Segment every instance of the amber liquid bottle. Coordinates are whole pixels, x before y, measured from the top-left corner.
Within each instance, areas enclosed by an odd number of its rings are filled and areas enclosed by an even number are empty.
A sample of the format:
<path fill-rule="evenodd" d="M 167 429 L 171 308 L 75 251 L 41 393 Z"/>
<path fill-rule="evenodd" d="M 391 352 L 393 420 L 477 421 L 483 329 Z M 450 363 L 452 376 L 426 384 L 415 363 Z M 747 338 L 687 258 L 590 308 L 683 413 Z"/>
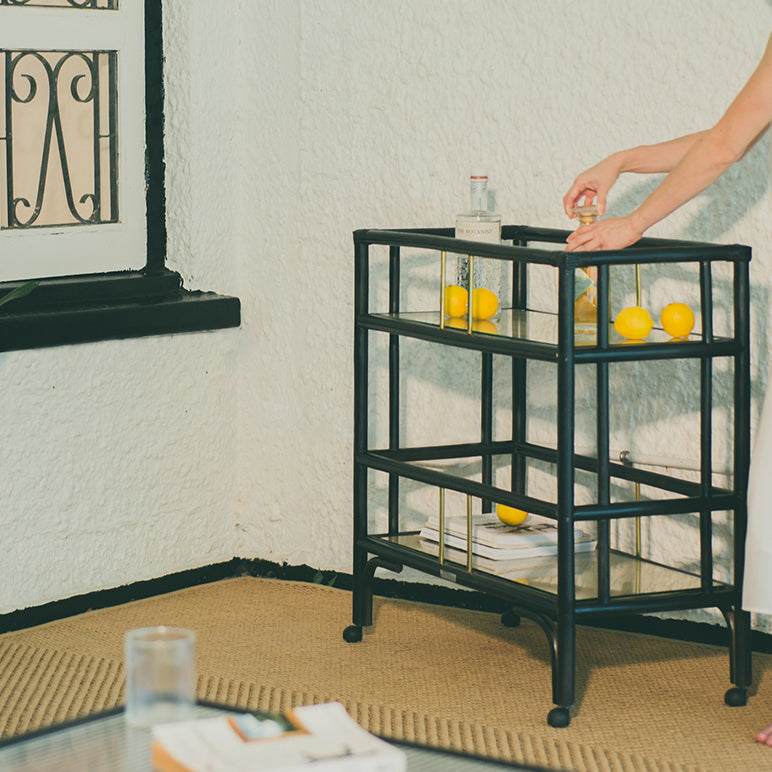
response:
<path fill-rule="evenodd" d="M 585 269 L 580 268 L 575 271 L 575 297 L 574 316 L 575 332 L 582 333 L 595 333 L 597 329 L 597 268 L 589 267 Z M 572 209 L 579 219 L 580 225 L 591 224 L 597 219 L 597 206 L 591 205 Z"/>

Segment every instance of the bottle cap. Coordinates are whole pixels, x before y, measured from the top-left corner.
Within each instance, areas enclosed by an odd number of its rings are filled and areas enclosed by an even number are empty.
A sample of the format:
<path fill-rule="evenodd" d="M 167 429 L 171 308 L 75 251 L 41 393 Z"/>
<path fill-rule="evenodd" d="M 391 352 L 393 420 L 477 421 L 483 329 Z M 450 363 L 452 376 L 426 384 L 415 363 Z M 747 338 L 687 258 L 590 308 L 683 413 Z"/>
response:
<path fill-rule="evenodd" d="M 594 215 L 597 216 L 598 212 L 597 206 L 594 204 L 590 205 L 582 206 L 572 208 L 572 212 L 578 216 L 590 216 Z"/>
<path fill-rule="evenodd" d="M 579 207 L 573 207 L 572 211 L 577 217 L 581 225 L 586 225 L 591 224 L 595 222 L 598 216 L 598 210 L 596 205 L 593 204 Z"/>

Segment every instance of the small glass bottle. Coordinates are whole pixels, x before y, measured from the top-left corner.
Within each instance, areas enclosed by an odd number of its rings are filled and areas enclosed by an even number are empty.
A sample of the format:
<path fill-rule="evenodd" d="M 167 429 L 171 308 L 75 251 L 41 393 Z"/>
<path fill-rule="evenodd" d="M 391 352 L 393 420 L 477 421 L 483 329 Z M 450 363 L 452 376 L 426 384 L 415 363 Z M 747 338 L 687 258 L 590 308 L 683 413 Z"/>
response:
<path fill-rule="evenodd" d="M 575 301 L 574 314 L 575 332 L 582 333 L 595 333 L 597 329 L 597 268 L 593 267 L 578 268 L 575 273 Z M 572 211 L 577 215 L 580 225 L 593 224 L 597 218 L 598 214 L 595 204 L 581 207 L 575 207 Z"/>
<path fill-rule="evenodd" d="M 488 204 L 488 175 L 475 173 L 470 176 L 470 211 L 456 215 L 455 220 L 455 236 L 460 239 L 490 243 L 501 243 L 501 215 L 490 211 Z M 468 282 L 468 260 L 464 257 L 458 257 L 456 281 L 460 286 L 466 286 Z M 481 286 L 481 268 L 477 263 L 473 277 L 475 286 Z"/>

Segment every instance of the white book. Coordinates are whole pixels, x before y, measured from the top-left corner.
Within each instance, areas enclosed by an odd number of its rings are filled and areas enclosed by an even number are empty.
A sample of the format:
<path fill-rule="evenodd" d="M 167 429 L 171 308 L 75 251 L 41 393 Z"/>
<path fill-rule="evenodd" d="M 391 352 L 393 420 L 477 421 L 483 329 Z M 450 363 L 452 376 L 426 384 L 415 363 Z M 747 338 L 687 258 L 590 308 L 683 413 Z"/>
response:
<path fill-rule="evenodd" d="M 522 550 L 530 554 L 510 559 L 492 559 L 473 553 L 472 568 L 514 580 L 557 575 L 556 551 L 549 555 L 531 555 L 531 550 Z M 576 564 L 579 570 L 589 558 L 588 554 L 595 549 L 596 542 L 592 540 L 577 545 L 575 552 L 577 556 Z M 446 546 L 445 553 L 446 560 L 465 566 L 467 562 L 467 551 Z M 435 556 L 439 554 L 439 545 L 436 541 L 421 540 L 421 549 Z"/>
<path fill-rule="evenodd" d="M 473 541 L 471 553 L 495 561 L 504 561 L 553 556 L 557 554 L 557 542 L 533 546 L 515 547 L 511 548 L 503 547 L 493 547 Z M 596 540 L 592 536 L 583 534 L 574 540 L 574 552 L 592 551 L 596 545 Z M 461 537 L 446 532 L 444 542 L 448 546 L 466 552 L 467 546 L 466 536 Z M 426 526 L 419 532 L 422 539 L 439 544 L 439 532 Z"/>
<path fill-rule="evenodd" d="M 363 729 L 349 716 L 341 703 L 329 703 L 295 708 L 284 716 L 273 718 L 237 713 L 153 726 L 152 756 L 153 768 L 165 772 L 403 772 L 407 767 L 404 752 Z"/>
<path fill-rule="evenodd" d="M 515 526 L 508 525 L 502 522 L 495 513 L 472 514 L 472 538 L 475 543 L 496 548 L 522 548 L 557 544 L 557 525 L 555 521 L 531 513 L 523 524 Z M 453 516 L 445 519 L 445 533 L 467 539 L 467 516 Z M 422 537 L 430 538 L 430 534 L 437 534 L 439 530 L 439 519 L 429 519 L 421 533 Z M 574 527 L 574 539 L 580 539 L 583 535 L 581 528 Z"/>

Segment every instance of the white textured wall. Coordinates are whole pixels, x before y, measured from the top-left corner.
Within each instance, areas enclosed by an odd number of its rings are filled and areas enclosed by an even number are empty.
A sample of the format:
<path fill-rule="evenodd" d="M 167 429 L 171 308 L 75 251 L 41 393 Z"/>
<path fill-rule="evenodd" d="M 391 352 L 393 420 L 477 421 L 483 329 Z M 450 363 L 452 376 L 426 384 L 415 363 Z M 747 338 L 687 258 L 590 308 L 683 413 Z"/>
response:
<path fill-rule="evenodd" d="M 238 425 L 236 413 L 239 332 L 231 330 L 0 354 L 0 423 L 3 427 L 0 521 L 5 549 L 0 587 L 0 613 L 230 559 L 235 554 L 236 440 Z M 233 98 L 221 84 L 233 89 L 231 47 L 220 45 L 234 36 L 234 8 L 208 20 L 206 4 L 168 3 L 167 86 L 169 90 L 168 147 L 169 263 L 184 273 L 187 286 L 237 293 L 239 235 L 233 210 L 234 178 L 222 169 L 237 170 L 232 145 L 235 123 Z M 213 23 L 221 30 L 215 64 L 193 52 L 206 52 Z"/>
<path fill-rule="evenodd" d="M 768 0 L 728 4 L 717 0 L 587 0 L 580 8 L 565 0 L 247 0 L 214 4 L 196 0 L 166 0 L 167 148 L 170 265 L 183 273 L 187 286 L 238 294 L 243 302 L 242 330 L 0 355 L 4 392 L 0 416 L 11 443 L 3 461 L 3 525 L 14 548 L 4 567 L 0 612 L 238 556 L 350 571 L 352 416 L 352 231 L 357 228 L 451 225 L 453 214 L 467 206 L 466 178 L 472 164 L 486 164 L 504 222 L 563 227 L 560 199 L 576 173 L 615 148 L 663 139 L 705 127 L 717 119 L 762 53 L 772 18 Z M 656 229 L 655 234 L 749 244 L 754 248 L 754 412 L 766 379 L 772 223 L 769 196 L 769 149 L 767 140 L 709 192 Z M 676 376 L 666 425 L 650 414 L 651 400 L 641 395 L 641 412 L 618 416 L 617 439 L 651 453 L 667 430 L 671 447 L 688 446 L 693 423 L 679 399 L 689 383 Z M 453 364 L 445 362 L 427 385 L 411 374 L 410 392 L 445 399 L 461 423 L 471 403 L 466 386 L 447 385 Z M 646 301 L 656 313 L 668 293 L 690 296 L 691 276 L 646 276 Z M 609 212 L 627 211 L 650 189 L 650 182 L 631 178 L 620 183 Z M 430 429 L 420 410 L 412 412 L 408 429 L 417 435 Z M 536 403 L 534 430 L 548 432 L 547 407 Z M 673 537 L 653 536 L 647 546 L 657 552 Z M 622 373 L 618 387 L 628 388 L 630 376 Z M 419 365 L 433 362 L 426 354 L 416 354 Z"/>

